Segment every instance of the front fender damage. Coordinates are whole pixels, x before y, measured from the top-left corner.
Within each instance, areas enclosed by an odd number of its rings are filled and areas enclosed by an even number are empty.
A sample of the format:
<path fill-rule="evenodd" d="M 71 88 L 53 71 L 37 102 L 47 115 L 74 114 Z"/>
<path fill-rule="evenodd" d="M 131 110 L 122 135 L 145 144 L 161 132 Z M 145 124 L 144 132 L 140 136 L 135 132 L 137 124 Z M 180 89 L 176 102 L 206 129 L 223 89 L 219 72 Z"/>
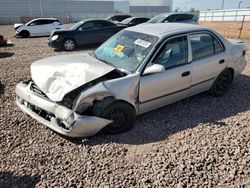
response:
<path fill-rule="evenodd" d="M 68 116 L 64 123 L 65 124 L 71 125 L 70 127 L 72 135 L 79 136 L 91 136 L 97 133 L 106 126 L 113 121 L 106 119 L 98 117 L 97 118 L 98 114 L 93 114 L 93 112 L 97 107 L 101 111 L 105 109 L 109 105 L 115 101 L 121 100 L 126 102 L 132 105 L 137 112 L 136 100 L 138 96 L 139 74 L 133 74 L 135 75 L 130 75 L 126 77 L 111 80 L 107 80 L 99 83 L 92 87 L 87 90 L 80 93 L 72 111 L 72 114 Z M 87 110 L 91 109 L 90 112 Z"/>

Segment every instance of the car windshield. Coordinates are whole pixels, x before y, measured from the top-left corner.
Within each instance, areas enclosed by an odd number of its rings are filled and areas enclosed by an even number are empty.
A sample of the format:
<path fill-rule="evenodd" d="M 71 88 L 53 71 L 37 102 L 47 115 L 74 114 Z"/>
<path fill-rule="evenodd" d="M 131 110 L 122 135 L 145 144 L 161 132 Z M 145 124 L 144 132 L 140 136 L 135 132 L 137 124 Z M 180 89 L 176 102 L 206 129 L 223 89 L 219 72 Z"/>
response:
<path fill-rule="evenodd" d="M 93 56 L 99 60 L 115 67 L 115 68 L 122 69 L 127 71 L 132 72 L 136 71 L 137 69 L 141 64 L 145 58 L 149 53 L 158 41 L 158 37 L 140 33 L 124 30 L 123 30 L 111 38 L 103 44 L 93 52 Z"/>
<path fill-rule="evenodd" d="M 36 20 L 32 20 L 26 23 L 24 24 L 27 26 L 34 21 Z"/>
<path fill-rule="evenodd" d="M 168 16 L 164 15 L 159 15 L 155 17 L 154 17 L 147 22 L 150 23 L 159 23 L 163 22 L 166 18 Z"/>
<path fill-rule="evenodd" d="M 79 28 L 79 27 L 85 22 L 82 21 L 78 22 L 69 28 L 69 30 L 75 30 Z"/>

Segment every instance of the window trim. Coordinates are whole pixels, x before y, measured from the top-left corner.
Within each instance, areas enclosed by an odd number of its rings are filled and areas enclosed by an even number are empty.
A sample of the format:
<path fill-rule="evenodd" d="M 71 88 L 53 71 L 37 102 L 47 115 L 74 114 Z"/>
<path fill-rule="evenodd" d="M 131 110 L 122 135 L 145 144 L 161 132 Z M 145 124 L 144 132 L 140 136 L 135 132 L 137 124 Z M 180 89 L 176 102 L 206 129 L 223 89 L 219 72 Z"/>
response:
<path fill-rule="evenodd" d="M 201 29 L 200 30 L 190 31 L 186 31 L 175 34 L 165 36 L 165 37 L 159 39 L 159 40 L 155 45 L 155 46 L 145 59 L 143 65 L 140 66 L 136 71 L 136 72 L 138 71 L 139 72 L 141 77 L 144 76 L 148 76 L 143 74 L 145 70 L 148 66 L 148 65 L 152 63 L 152 60 L 158 52 L 164 42 L 165 42 L 169 39 L 173 37 L 174 37 L 196 33 L 206 32 L 214 36 L 219 42 L 222 46 L 223 47 L 223 51 L 219 53 L 223 53 L 226 51 L 226 47 L 222 41 L 216 34 L 209 30 Z M 191 43 L 189 39 L 188 40 L 188 44 L 189 42 L 188 48 L 189 46 L 188 64 L 190 64 L 195 61 L 192 60 L 192 52 Z M 184 65 L 186 65 L 185 63 Z"/>
<path fill-rule="evenodd" d="M 221 41 L 216 35 L 209 31 L 195 31 L 197 32 L 193 32 L 187 33 L 189 42 L 190 43 L 191 53 L 191 62 L 194 62 L 199 61 L 203 59 L 211 57 L 217 55 L 221 53 L 224 53 L 226 49 L 225 48 L 224 44 Z M 217 41 L 222 48 L 222 51 L 218 52 L 215 52 L 212 54 L 205 56 L 195 59 L 193 59 L 192 47 L 191 42 L 190 35 L 194 35 L 195 34 L 207 34 L 209 35 L 214 39 L 217 40 Z M 213 41 L 213 47 L 215 50 L 214 41 L 214 40 Z"/>

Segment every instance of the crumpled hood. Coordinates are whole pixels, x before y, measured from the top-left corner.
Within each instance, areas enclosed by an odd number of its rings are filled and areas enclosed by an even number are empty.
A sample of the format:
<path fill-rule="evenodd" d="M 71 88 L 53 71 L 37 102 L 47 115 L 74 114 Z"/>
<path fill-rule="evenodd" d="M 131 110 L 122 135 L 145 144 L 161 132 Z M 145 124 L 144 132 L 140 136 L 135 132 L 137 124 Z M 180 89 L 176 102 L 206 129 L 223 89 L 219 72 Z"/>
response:
<path fill-rule="evenodd" d="M 14 26 L 15 31 L 17 29 L 23 25 L 22 23 L 15 23 Z"/>
<path fill-rule="evenodd" d="M 106 64 L 98 60 L 91 56 L 87 53 L 77 53 L 79 54 L 62 55 L 51 57 L 41 60 L 34 62 L 31 66 L 31 73 L 32 79 L 39 88 L 42 91 L 46 94 L 49 99 L 56 102 L 61 101 L 66 94 L 75 89 L 114 70 L 112 66 Z"/>

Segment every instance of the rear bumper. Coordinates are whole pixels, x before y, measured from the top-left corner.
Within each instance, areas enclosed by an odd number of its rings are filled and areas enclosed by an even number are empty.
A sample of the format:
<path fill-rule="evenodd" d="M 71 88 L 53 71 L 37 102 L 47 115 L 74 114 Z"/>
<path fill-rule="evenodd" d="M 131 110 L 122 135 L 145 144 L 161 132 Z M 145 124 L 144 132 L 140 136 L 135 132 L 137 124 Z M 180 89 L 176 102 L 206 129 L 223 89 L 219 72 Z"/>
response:
<path fill-rule="evenodd" d="M 23 111 L 28 114 L 39 122 L 45 125 L 56 132 L 63 135 L 70 137 L 87 137 L 95 135 L 97 133 L 112 121 L 92 116 L 79 115 L 67 108 L 49 100 L 42 97 L 37 94 L 33 93 L 30 89 L 31 86 L 23 83 L 19 83 L 16 87 L 16 103 L 19 108 Z"/>

